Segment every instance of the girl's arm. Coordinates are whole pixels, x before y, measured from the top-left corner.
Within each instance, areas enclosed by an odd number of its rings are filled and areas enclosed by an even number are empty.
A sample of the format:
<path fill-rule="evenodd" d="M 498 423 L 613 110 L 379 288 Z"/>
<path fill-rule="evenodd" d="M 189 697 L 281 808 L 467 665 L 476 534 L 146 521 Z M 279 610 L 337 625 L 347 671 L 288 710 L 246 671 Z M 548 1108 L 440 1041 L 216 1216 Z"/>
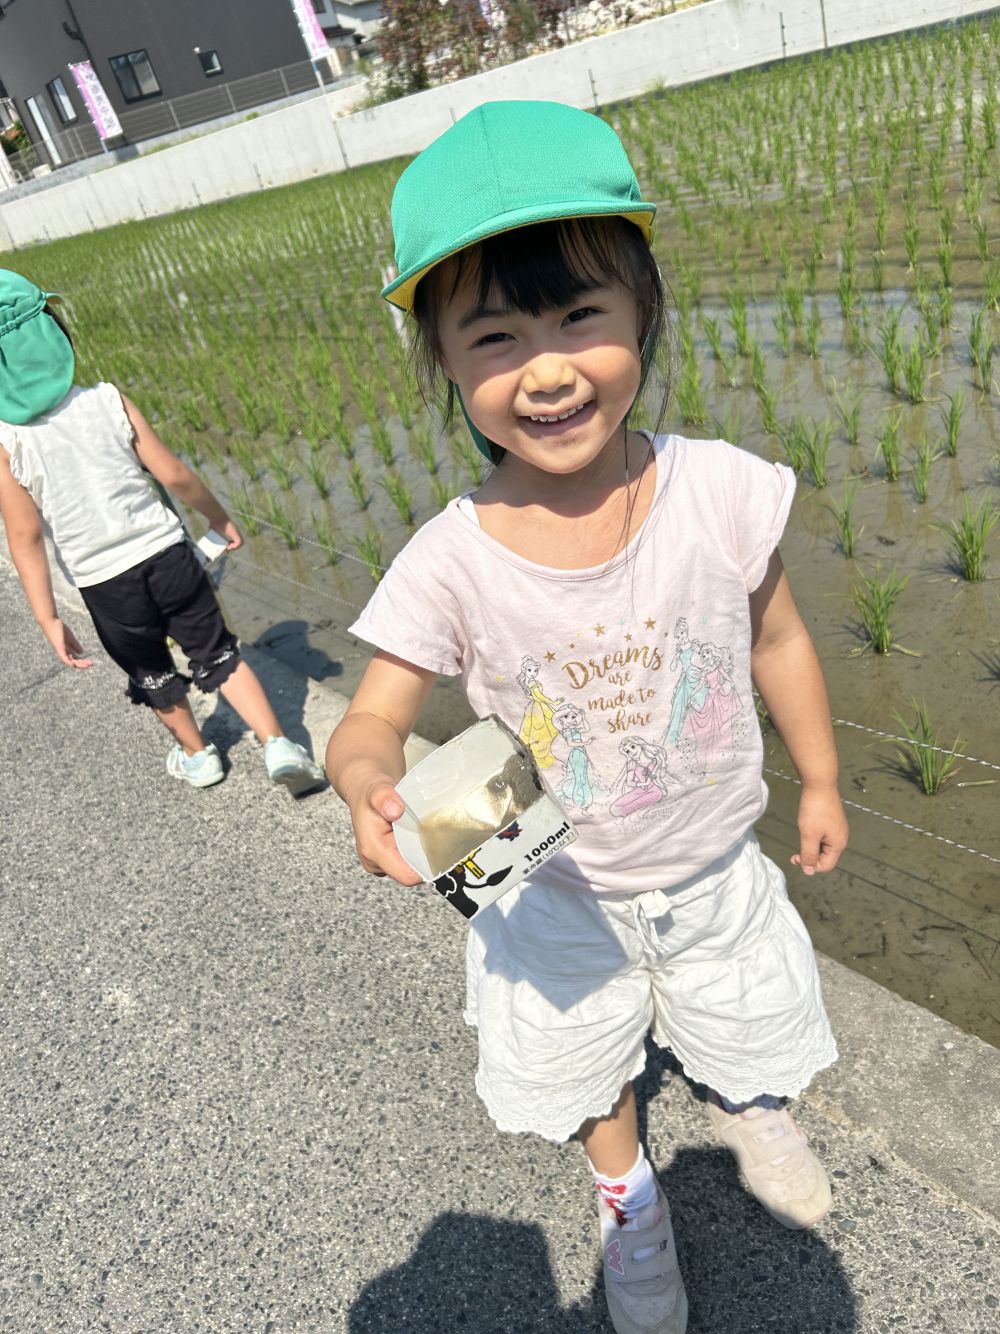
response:
<path fill-rule="evenodd" d="M 817 654 L 796 607 L 777 551 L 773 552 L 763 583 L 750 596 L 752 635 L 751 669 L 755 685 L 786 747 L 802 783 L 798 820 L 801 850 L 790 859 L 808 875 L 834 868 L 847 842 L 848 828 L 837 786 L 838 765 L 827 695 Z"/>
<path fill-rule="evenodd" d="M 11 556 L 25 590 L 32 613 L 61 661 L 72 668 L 89 668 L 92 661 L 84 657 L 82 647 L 71 630 L 61 621 L 56 608 L 40 516 L 31 495 L 12 477 L 7 451 L 0 447 L 0 508 L 7 536 Z"/>
<path fill-rule="evenodd" d="M 128 418 L 134 432 L 134 447 L 137 455 L 144 466 L 170 493 L 201 513 L 215 530 L 228 539 L 227 550 L 237 550 L 244 542 L 238 528 L 215 497 L 187 465 L 166 447 L 139 410 L 129 399 L 122 395 L 122 401 Z"/>
<path fill-rule="evenodd" d="M 388 875 L 406 886 L 421 883 L 422 878 L 398 853 L 391 822 L 403 814 L 403 802 L 393 788 L 406 771 L 403 748 L 437 675 L 377 649 L 344 717 L 330 737 L 326 753 L 326 768 L 331 784 L 349 806 L 360 860 L 365 870 L 376 875 Z"/>

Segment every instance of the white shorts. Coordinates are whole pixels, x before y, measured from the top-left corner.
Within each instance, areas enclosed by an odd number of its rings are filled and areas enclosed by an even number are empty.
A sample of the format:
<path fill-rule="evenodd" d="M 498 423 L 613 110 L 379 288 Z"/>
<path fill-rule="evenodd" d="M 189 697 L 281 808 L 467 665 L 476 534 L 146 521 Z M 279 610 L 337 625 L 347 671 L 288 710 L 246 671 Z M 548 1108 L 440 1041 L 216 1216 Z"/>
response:
<path fill-rule="evenodd" d="M 807 931 L 787 895 L 782 871 L 763 855 L 752 831 L 723 857 L 678 887 L 631 896 L 550 888 L 543 871 L 480 913 L 471 923 L 467 949 L 467 1022 L 478 1027 L 480 1061 L 475 1085 L 498 1129 L 534 1132 L 556 1142 L 568 1139 L 587 1119 L 608 1114 L 625 1084 L 645 1067 L 645 1034 L 674 1052 L 690 1078 L 710 1086 L 736 1104 L 763 1094 L 793 1096 L 838 1055 L 823 1004 L 813 950 Z"/>

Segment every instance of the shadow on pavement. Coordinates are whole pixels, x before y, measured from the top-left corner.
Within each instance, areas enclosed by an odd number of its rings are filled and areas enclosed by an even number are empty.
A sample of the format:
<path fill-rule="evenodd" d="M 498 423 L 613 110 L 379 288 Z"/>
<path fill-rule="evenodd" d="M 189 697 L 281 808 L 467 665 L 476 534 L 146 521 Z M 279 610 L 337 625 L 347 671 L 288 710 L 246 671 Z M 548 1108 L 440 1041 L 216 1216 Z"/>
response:
<path fill-rule="evenodd" d="M 448 1211 L 432 1221 L 409 1260 L 377 1277 L 363 1289 L 349 1313 L 348 1334 L 440 1334 L 461 1331 L 476 1334 L 587 1334 L 609 1329 L 602 1296 L 595 1290 L 585 1305 L 562 1308 L 549 1262 L 548 1246 L 540 1226 Z"/>
<path fill-rule="evenodd" d="M 660 1177 L 671 1203 L 680 1263 L 690 1304 L 688 1334 L 851 1334 L 858 1329 L 855 1300 L 839 1259 L 816 1233 L 791 1233 L 769 1218 L 740 1184 L 730 1153 L 721 1149 L 680 1149 Z M 611 1334 L 597 1263 L 598 1246 L 595 1208 L 593 1234 L 594 1278 L 588 1298 L 581 1304 L 562 1308 L 551 1269 L 547 1243 L 540 1226 L 449 1212 L 434 1220 L 407 1261 L 368 1283 L 351 1308 L 349 1334 L 427 1334 L 463 1330 L 477 1334 Z"/>

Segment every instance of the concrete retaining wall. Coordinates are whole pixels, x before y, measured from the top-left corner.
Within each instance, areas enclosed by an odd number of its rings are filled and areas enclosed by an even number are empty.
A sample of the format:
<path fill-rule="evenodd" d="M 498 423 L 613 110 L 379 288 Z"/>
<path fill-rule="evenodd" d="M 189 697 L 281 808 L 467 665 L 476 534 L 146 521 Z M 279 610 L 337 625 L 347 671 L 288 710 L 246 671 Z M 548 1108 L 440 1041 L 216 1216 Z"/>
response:
<path fill-rule="evenodd" d="M 307 179 L 313 176 L 420 150 L 466 111 L 488 99 L 543 98 L 590 107 L 639 94 L 655 83 L 674 86 L 861 39 L 996 10 L 996 0 L 713 0 L 706 4 L 367 110 L 344 114 L 360 95 L 357 85 L 47 190 L 42 194 L 0 203 L 0 247 L 11 249 Z"/>

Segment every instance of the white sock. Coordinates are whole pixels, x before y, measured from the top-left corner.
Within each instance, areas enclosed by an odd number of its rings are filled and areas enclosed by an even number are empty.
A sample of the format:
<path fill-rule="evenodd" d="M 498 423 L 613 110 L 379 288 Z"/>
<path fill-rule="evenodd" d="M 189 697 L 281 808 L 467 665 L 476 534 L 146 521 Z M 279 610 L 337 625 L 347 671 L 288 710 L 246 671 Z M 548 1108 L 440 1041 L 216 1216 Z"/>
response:
<path fill-rule="evenodd" d="M 641 1147 L 635 1165 L 622 1177 L 611 1177 L 601 1174 L 592 1167 L 598 1192 L 614 1214 L 619 1226 L 627 1230 L 646 1225 L 652 1220 L 646 1216 L 656 1201 L 656 1180 L 651 1166 Z"/>

